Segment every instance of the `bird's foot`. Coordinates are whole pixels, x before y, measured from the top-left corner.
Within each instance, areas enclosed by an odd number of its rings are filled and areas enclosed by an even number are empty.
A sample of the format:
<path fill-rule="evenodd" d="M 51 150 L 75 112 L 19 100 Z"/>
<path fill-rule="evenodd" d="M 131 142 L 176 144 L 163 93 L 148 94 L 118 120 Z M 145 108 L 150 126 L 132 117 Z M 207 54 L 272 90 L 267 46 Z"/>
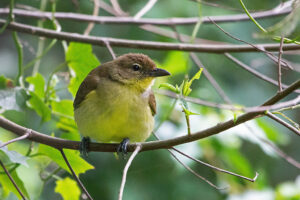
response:
<path fill-rule="evenodd" d="M 88 156 L 88 151 L 90 142 L 90 138 L 88 137 L 83 137 L 79 145 L 79 150 L 81 155 L 86 156 Z"/>
<path fill-rule="evenodd" d="M 129 138 L 124 138 L 123 140 L 119 145 L 117 149 L 117 153 L 120 154 L 118 153 L 122 153 L 123 157 L 124 158 L 125 158 L 127 153 L 128 153 L 127 151 L 127 147 L 129 143 L 130 139 L 129 141 Z"/>

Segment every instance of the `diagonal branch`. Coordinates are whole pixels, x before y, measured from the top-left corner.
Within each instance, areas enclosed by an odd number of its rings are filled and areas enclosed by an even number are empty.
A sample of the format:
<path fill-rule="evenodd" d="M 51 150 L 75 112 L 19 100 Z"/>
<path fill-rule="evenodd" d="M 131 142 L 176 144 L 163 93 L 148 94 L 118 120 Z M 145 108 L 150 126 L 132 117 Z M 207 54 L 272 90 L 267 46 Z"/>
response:
<path fill-rule="evenodd" d="M 31 129 L 27 129 L 28 131 L 23 135 L 8 141 L 9 142 L 6 142 L 0 145 L 0 149 L 1 148 L 9 144 L 22 140 L 29 138 L 32 130 Z"/>
<path fill-rule="evenodd" d="M 268 117 L 276 121 L 292 131 L 293 132 L 299 136 L 300 136 L 300 130 L 299 130 L 288 123 L 284 121 L 278 117 L 268 111 L 267 110 L 266 114 Z"/>
<path fill-rule="evenodd" d="M 22 198 L 23 200 L 27 200 L 26 199 L 24 195 L 21 191 L 19 187 L 18 187 L 16 183 L 12 177 L 9 172 L 6 168 L 4 164 L 3 164 L 1 160 L 0 159 L 0 164 L 3 169 L 14 186 Z"/>
<path fill-rule="evenodd" d="M 158 0 L 149 0 L 145 6 L 136 14 L 133 18 L 136 20 L 140 18 L 144 15 L 154 6 L 157 1 Z"/>
<path fill-rule="evenodd" d="M 81 181 L 80 180 L 79 178 L 74 171 L 69 162 L 63 150 L 64 149 L 59 149 L 59 150 L 61 153 L 64 160 L 72 174 L 78 184 L 82 189 L 86 195 L 87 195 L 88 199 L 93 200 L 93 199 L 88 192 Z"/>
<path fill-rule="evenodd" d="M 211 168 L 216 170 L 220 172 L 226 173 L 240 178 L 247 180 L 251 182 L 255 182 L 259 174 L 256 171 L 254 178 L 249 178 L 232 172 L 219 168 L 209 164 L 197 159 L 182 152 L 175 148 L 172 148 L 172 150 L 173 150 L 192 160 L 196 162 Z"/>
<path fill-rule="evenodd" d="M 222 132 L 238 125 L 242 123 L 264 115 L 266 112 L 258 111 L 256 112 L 249 112 L 239 116 L 234 120 L 232 119 L 222 123 L 216 125 L 209 128 L 192 134 L 174 138 L 167 140 L 148 142 L 139 143 L 142 147 L 142 151 L 146 151 L 158 149 L 167 149 L 177 145 L 186 143 L 194 141 L 214 135 Z M 53 137 L 40 133 L 36 131 L 32 131 L 31 135 L 30 140 L 51 146 L 58 149 L 66 148 L 69 149 L 74 149 L 78 150 L 80 142 L 67 140 L 62 139 Z M 300 87 L 300 79 L 281 92 L 280 92 L 275 95 L 264 103 L 262 106 L 267 106 L 272 105 L 279 101 Z M 0 127 L 10 131 L 20 136 L 25 134 L 28 129 L 0 116 Z M 117 148 L 119 144 L 101 143 L 90 143 L 89 151 L 112 152 L 116 152 Z M 131 152 L 135 149 L 137 144 L 128 144 L 128 151 Z"/>
<path fill-rule="evenodd" d="M 228 53 L 224 53 L 225 56 L 233 62 L 235 63 L 247 71 L 251 73 L 257 77 L 276 86 L 277 86 L 277 81 L 265 75 L 260 73 L 244 63 L 236 58 L 230 54 Z M 283 84 L 282 83 L 283 88 L 289 87 L 287 85 Z M 296 90 L 295 92 L 300 93 L 300 90 Z"/>

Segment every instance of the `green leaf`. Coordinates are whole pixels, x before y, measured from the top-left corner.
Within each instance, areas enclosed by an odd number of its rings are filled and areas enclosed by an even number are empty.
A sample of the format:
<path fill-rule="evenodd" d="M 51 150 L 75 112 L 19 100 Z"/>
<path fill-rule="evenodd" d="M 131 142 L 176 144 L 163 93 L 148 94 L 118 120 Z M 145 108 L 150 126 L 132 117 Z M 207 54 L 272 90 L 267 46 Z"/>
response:
<path fill-rule="evenodd" d="M 6 174 L 0 174 L 0 182 L 2 186 L 3 190 L 3 196 L 6 197 L 8 196 L 10 192 L 12 192 L 19 198 L 17 199 L 22 199 L 22 198 L 19 193 L 10 180 Z M 22 180 L 20 179 L 15 170 L 12 173 L 11 171 L 11 175 L 13 179 L 16 183 L 19 188 L 25 196 L 28 200 L 29 198 L 29 197 L 28 193 L 25 188 Z"/>
<path fill-rule="evenodd" d="M 184 113 L 189 116 L 190 115 L 199 115 L 201 114 L 195 113 L 187 109 L 183 106 L 182 106 Z"/>
<path fill-rule="evenodd" d="M 233 120 L 235 124 L 237 120 L 237 115 L 238 117 L 237 113 L 234 112 L 233 115 L 234 119 L 233 117 Z"/>
<path fill-rule="evenodd" d="M 191 93 L 192 89 L 190 88 L 194 80 L 198 80 L 200 77 L 203 70 L 203 68 L 199 68 L 201 69 L 193 76 L 191 80 L 187 80 L 185 81 L 183 86 L 183 90 L 182 94 L 185 96 L 187 96 Z"/>
<path fill-rule="evenodd" d="M 68 89 L 74 97 L 81 83 L 91 70 L 100 65 L 100 63 L 96 57 L 92 52 L 92 45 L 88 44 L 79 43 L 73 42 L 71 42 L 69 46 L 68 50 L 66 54 L 66 62 L 67 60 L 69 66 L 73 71 L 76 74 L 72 76 Z"/>
<path fill-rule="evenodd" d="M 170 72 L 173 75 L 181 74 L 186 73 L 188 66 L 188 54 L 183 52 L 177 51 L 173 51 L 168 54 L 168 55 L 162 66 L 163 66 L 163 68 Z"/>
<path fill-rule="evenodd" d="M 49 121 L 51 118 L 51 111 L 49 107 L 42 101 L 42 99 L 33 92 L 30 92 L 31 97 L 30 98 L 28 102 L 28 104 L 31 108 L 35 110 L 37 114 L 41 117 L 44 122 Z"/>
<path fill-rule="evenodd" d="M 0 89 L 13 88 L 14 86 L 12 80 L 11 80 L 7 78 L 3 75 L 1 75 L 0 78 Z"/>
<path fill-rule="evenodd" d="M 244 175 L 250 177 L 254 175 L 251 165 L 247 159 L 236 149 L 232 148 L 226 148 L 226 147 L 222 149 L 222 155 L 225 160 L 232 170 Z"/>
<path fill-rule="evenodd" d="M 35 76 L 31 76 L 26 78 L 26 81 L 31 84 L 30 85 L 29 89 L 31 89 L 31 91 L 35 91 L 34 92 L 39 98 L 44 99 L 45 95 L 45 82 L 44 78 L 40 73 L 36 73 Z"/>
<path fill-rule="evenodd" d="M 51 106 L 53 111 L 61 114 L 73 117 L 73 102 L 72 100 L 64 99 L 66 100 L 57 101 L 53 101 L 51 102 Z"/>
<path fill-rule="evenodd" d="M 85 173 L 87 170 L 94 169 L 94 167 L 81 158 L 79 154 L 79 151 L 69 150 L 65 149 L 64 151 L 67 158 L 75 172 L 77 174 Z M 46 145 L 40 144 L 39 143 L 39 148 L 38 152 L 49 157 L 61 167 L 70 173 L 69 169 L 64 160 L 60 152 L 56 149 Z"/>
<path fill-rule="evenodd" d="M 68 177 L 64 178 L 66 179 L 61 180 L 57 180 L 56 183 L 55 192 L 59 193 L 63 198 L 65 200 L 78 200 L 80 196 L 80 190 L 76 182 Z"/>
<path fill-rule="evenodd" d="M 3 147 L 0 150 L 1 151 L 5 154 L 12 163 L 18 163 L 20 164 L 28 167 L 28 165 L 26 161 L 27 161 L 27 157 L 26 157 L 15 151 L 9 150 L 8 151 L 7 146 Z M 0 140 L 0 145 L 3 144 Z"/>
<path fill-rule="evenodd" d="M 176 87 L 168 83 L 163 83 L 159 85 L 159 88 L 163 87 L 168 89 L 178 94 L 180 93 L 180 91 L 177 85 L 176 86 Z"/>
<path fill-rule="evenodd" d="M 258 118 L 255 120 L 258 126 L 263 130 L 267 137 L 267 138 L 276 143 L 281 144 L 285 144 L 287 141 L 287 137 L 285 135 L 280 133 L 277 128 L 273 126 L 273 125 L 269 123 L 265 120 L 261 118 Z"/>

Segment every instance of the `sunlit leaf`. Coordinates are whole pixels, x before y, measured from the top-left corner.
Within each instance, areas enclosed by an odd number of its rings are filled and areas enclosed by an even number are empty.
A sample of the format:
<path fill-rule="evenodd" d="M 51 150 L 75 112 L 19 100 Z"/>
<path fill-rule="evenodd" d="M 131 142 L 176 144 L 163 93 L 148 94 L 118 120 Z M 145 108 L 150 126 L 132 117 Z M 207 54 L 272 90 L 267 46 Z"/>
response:
<path fill-rule="evenodd" d="M 188 57 L 187 53 L 182 52 L 178 51 L 173 51 L 171 52 L 170 52 L 162 65 L 162 67 L 171 73 L 172 75 L 183 74 L 187 72 L 188 64 Z"/>
<path fill-rule="evenodd" d="M 49 121 L 51 118 L 51 111 L 49 107 L 33 92 L 30 92 L 31 97 L 30 98 L 28 102 L 28 104 L 31 108 L 35 110 L 37 114 L 41 117 L 43 121 Z"/>
<path fill-rule="evenodd" d="M 189 116 L 190 115 L 199 115 L 199 114 L 191 111 L 182 106 L 184 113 Z"/>
<path fill-rule="evenodd" d="M 84 173 L 88 170 L 95 168 L 79 156 L 79 151 L 65 149 L 64 152 L 76 174 L 79 174 Z M 40 143 L 38 152 L 49 157 L 61 167 L 70 173 L 69 169 L 66 164 L 60 152 L 56 149 L 46 145 L 41 144 Z"/>
<path fill-rule="evenodd" d="M 177 85 L 175 86 L 172 85 L 168 83 L 163 83 L 159 85 L 159 88 L 162 88 L 163 87 L 168 89 L 178 94 L 180 93 L 180 91 Z"/>
<path fill-rule="evenodd" d="M 51 106 L 53 111 L 64 115 L 71 116 L 73 117 L 73 102 L 72 100 L 64 99 L 66 100 L 57 101 L 53 101 L 51 102 Z"/>
<path fill-rule="evenodd" d="M 33 76 L 28 77 L 27 76 L 26 81 L 31 84 L 29 88 L 32 87 L 31 90 L 32 91 L 40 98 L 43 99 L 45 96 L 45 82 L 44 78 L 41 74 L 37 73 Z"/>
<path fill-rule="evenodd" d="M 184 82 L 183 89 L 183 94 L 184 96 L 188 96 L 191 93 L 192 89 L 190 88 L 194 80 L 198 80 L 200 78 L 203 68 L 201 68 L 192 78 L 191 80 L 188 80 Z"/>
<path fill-rule="evenodd" d="M 68 50 L 66 54 L 66 60 L 68 64 L 71 69 L 75 74 L 72 75 L 72 78 L 68 89 L 74 97 L 81 83 L 90 71 L 99 65 L 100 65 L 100 63 L 92 51 L 92 46 L 93 45 L 80 43 L 72 42 L 69 45 Z"/>
<path fill-rule="evenodd" d="M 61 180 L 57 180 L 56 183 L 55 192 L 59 193 L 63 198 L 65 200 L 75 200 L 79 199 L 80 195 L 80 190 L 76 182 L 68 177 L 64 178 L 66 179 Z"/>

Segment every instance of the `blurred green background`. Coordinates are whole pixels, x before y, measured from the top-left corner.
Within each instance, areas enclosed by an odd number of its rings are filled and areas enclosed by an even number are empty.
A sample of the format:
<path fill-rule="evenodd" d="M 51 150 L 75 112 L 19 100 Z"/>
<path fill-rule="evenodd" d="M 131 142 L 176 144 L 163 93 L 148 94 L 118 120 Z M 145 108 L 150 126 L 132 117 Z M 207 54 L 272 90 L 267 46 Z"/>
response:
<path fill-rule="evenodd" d="M 167 150 L 145 151 L 137 156 L 129 170 L 123 199 L 138 200 L 162 199 L 183 200 L 204 199 L 208 200 L 273 199 L 300 199 L 300 171 L 278 156 L 274 150 L 257 138 L 259 137 L 268 138 L 271 142 L 277 145 L 288 155 L 300 162 L 299 138 L 290 131 L 265 117 L 247 123 L 254 132 L 249 131 L 244 125 L 240 125 L 221 134 L 179 146 L 179 150 L 211 164 L 248 177 L 254 177 L 256 171 L 260 174 L 256 182 L 252 183 L 226 174 L 220 173 L 180 156 L 181 160 L 201 175 L 220 187 L 229 187 L 224 190 L 217 190 L 193 175 L 172 158 Z M 81 140 L 72 118 L 71 104 L 73 97 L 69 90 L 75 85 L 69 85 L 71 79 L 84 78 L 70 63 L 75 62 L 67 59 L 61 41 L 57 41 L 47 54 L 42 57 L 38 70 L 41 76 L 32 73 L 33 65 L 24 70 L 25 87 L 21 88 L 17 87 L 13 89 L 1 88 L 0 97 L 1 115 L 21 125 L 47 134 L 69 139 Z M 27 167 L 19 160 L 13 161 L 6 151 L 1 151 L 0 158 L 10 170 L 18 163 L 22 163 L 13 172 L 22 188 L 27 191 L 29 199 L 62 199 L 63 194 L 75 192 L 73 196 L 64 199 L 78 199 L 77 187 L 72 180 L 72 176 L 64 170 L 63 164 L 59 163 L 60 158 L 47 147 L 26 141 L 9 144 L 7 152 L 15 151 L 19 154 L 27 157 Z M 234 104 L 246 106 L 257 106 L 276 93 L 277 87 L 259 79 L 237 66 L 221 54 L 196 53 L 199 59 L 220 85 Z M 88 165 L 79 158 L 78 152 L 70 151 L 69 156 L 81 161 L 73 165 L 75 169 L 82 164 L 82 172 L 80 178 L 94 199 L 117 199 L 122 173 L 126 160 L 118 159 L 111 153 L 90 152 L 84 159 L 96 168 L 90 170 Z M 190 0 L 170 1 L 160 1 L 143 17 L 152 18 L 189 17 L 224 15 L 243 13 L 238 0 L 210 1 L 236 10 L 200 5 Z M 160 65 L 171 72 L 172 76 L 158 80 L 154 86 L 157 91 L 160 83 L 166 82 L 179 85 L 186 75 L 193 76 L 198 70 L 186 52 L 133 49 L 112 47 L 117 55 L 132 52 L 146 53 Z M 185 119 L 178 102 L 174 110 L 170 112 L 173 99 L 157 94 L 158 113 L 156 117 L 156 124 L 168 116 L 157 133 L 163 140 L 186 134 Z M 137 40 L 177 42 L 173 39 L 142 30 L 138 26 L 125 24 L 117 25 L 96 24 L 90 35 Z M 3 80 L 15 80 L 18 72 L 18 55 L 12 36 L 12 31 L 6 30 L 0 35 L 0 74 Z M 192 111 L 200 114 L 191 117 L 192 133 L 204 129 L 233 117 L 234 112 L 190 104 Z M 226 30 L 238 38 L 254 43 L 269 43 L 274 41 L 269 38 L 254 37 L 259 33 L 258 28 L 250 21 L 219 24 Z M 277 75 L 277 65 L 261 53 L 234 53 L 233 55 L 256 70 L 275 79 Z M 44 1 L 46 11 L 52 11 L 53 2 L 56 2 L 56 11 L 91 14 L 93 10 L 93 1 L 78 0 L 78 7 L 71 1 Z M 106 47 L 74 44 L 74 48 L 85 55 L 78 55 L 83 61 L 91 59 L 104 63 L 112 59 Z M 214 102 L 224 103 L 204 76 L 193 83 L 191 96 Z M 240 43 L 225 35 L 214 24 L 201 24 L 196 37 L 217 42 Z M 19 39 L 23 45 L 24 59 L 24 66 L 35 58 L 40 40 L 36 36 L 19 33 Z M 299 50 L 294 52 L 284 53 L 283 57 L 292 62 L 294 70 L 283 70 L 282 83 L 290 84 L 299 78 L 300 64 Z M 277 0 L 245 0 L 246 7 L 251 10 L 266 10 L 274 8 L 283 1 Z M 62 30 L 68 32 L 83 33 L 88 24 L 73 21 L 59 20 Z M 119 2 L 123 10 L 132 15 L 139 11 L 148 1 L 124 0 Z M 11 188 L 1 171 L 0 178 L 0 199 L 17 199 L 14 193 L 10 193 Z M 34 0 L 17 0 L 16 6 L 24 5 L 39 9 L 42 1 Z M 269 27 L 284 19 L 284 16 L 258 20 L 265 28 Z M 39 20 L 16 16 L 16 22 L 37 26 Z M 179 32 L 191 36 L 195 26 L 177 26 Z M 296 109 L 284 113 L 299 124 L 300 114 Z M 290 38 L 299 37 L 300 30 L 298 20 L 295 20 Z M 14 136 L 0 128 L 0 141 L 5 142 Z M 48 20 L 43 20 L 42 27 L 53 29 L 53 24 Z M 8 7 L 9 0 L 0 0 L 0 8 Z M 44 49 L 54 40 L 44 38 Z M 99 16 L 111 16 L 105 10 L 100 9 Z M 94 66 L 82 66 L 85 74 Z M 43 88 L 40 97 L 37 90 L 38 86 Z M 287 99 L 295 98 L 297 94 L 291 94 Z M 83 51 L 89 48 L 93 52 L 87 53 Z M 11 101 L 10 105 L 3 106 L 7 101 Z M 45 91 L 49 79 L 49 90 Z M 69 75 L 72 69 L 75 76 Z M 68 68 L 64 62 L 69 61 Z M 58 186 L 61 182 L 63 190 Z M 32 96 L 36 95 L 35 102 Z M 148 140 L 156 140 L 152 137 Z"/>

